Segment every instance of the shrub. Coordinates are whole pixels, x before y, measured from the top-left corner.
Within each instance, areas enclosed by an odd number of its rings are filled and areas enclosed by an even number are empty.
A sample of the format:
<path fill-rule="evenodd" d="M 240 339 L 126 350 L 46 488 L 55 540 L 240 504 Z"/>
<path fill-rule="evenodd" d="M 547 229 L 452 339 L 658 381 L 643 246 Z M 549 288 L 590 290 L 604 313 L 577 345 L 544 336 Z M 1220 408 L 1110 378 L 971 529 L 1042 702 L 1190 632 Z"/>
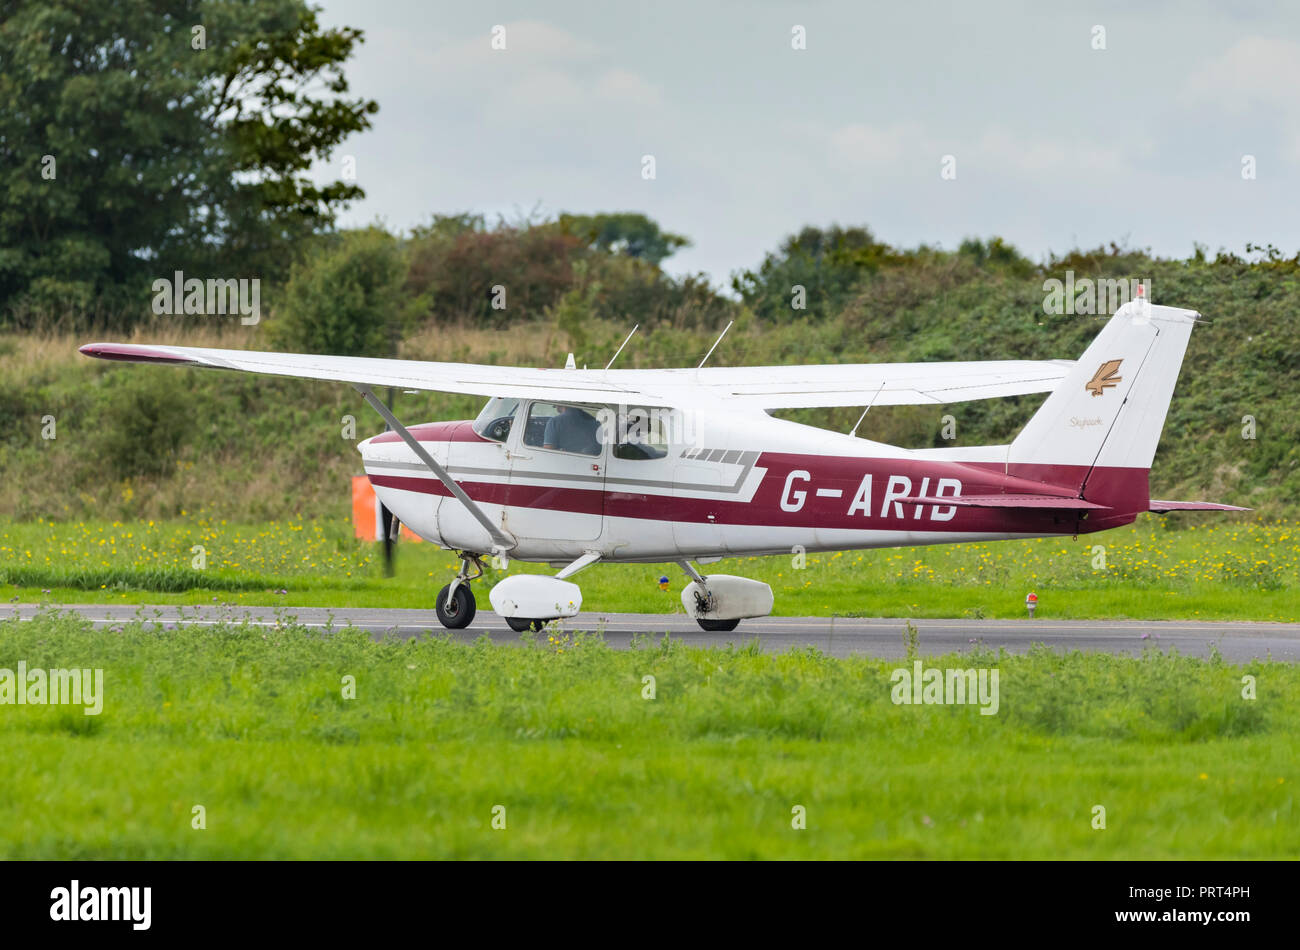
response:
<path fill-rule="evenodd" d="M 189 386 L 181 376 L 173 372 L 126 371 L 106 376 L 106 391 L 90 434 L 91 450 L 86 457 L 95 460 L 98 475 L 108 474 L 123 479 L 139 476 L 155 476 L 169 473 L 174 468 L 178 452 L 188 436 L 193 417 Z"/>
<path fill-rule="evenodd" d="M 293 269 L 284 293 L 284 302 L 267 327 L 276 346 L 302 352 L 358 356 L 392 356 L 410 313 L 420 301 L 409 301 L 403 294 L 406 266 L 404 253 L 396 238 L 376 228 L 345 233 L 339 239 L 323 244 Z"/>

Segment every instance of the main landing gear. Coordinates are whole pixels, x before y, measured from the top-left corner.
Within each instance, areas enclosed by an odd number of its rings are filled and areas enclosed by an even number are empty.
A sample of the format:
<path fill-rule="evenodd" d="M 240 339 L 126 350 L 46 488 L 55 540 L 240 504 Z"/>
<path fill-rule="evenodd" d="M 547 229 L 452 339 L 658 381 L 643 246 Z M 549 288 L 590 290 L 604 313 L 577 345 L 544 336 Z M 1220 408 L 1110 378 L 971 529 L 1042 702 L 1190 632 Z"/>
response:
<path fill-rule="evenodd" d="M 509 626 L 513 631 L 521 633 L 530 630 L 535 632 L 543 630 L 547 624 L 547 620 L 508 617 L 504 618 Z"/>
<path fill-rule="evenodd" d="M 716 611 L 717 603 L 715 595 L 707 586 L 707 578 L 698 572 L 689 561 L 683 560 L 678 563 L 694 582 L 683 595 L 684 605 L 693 600 L 694 611 L 688 610 L 695 618 L 701 629 L 707 632 L 729 632 L 735 630 L 739 623 L 739 618 L 731 619 L 719 619 L 708 616 Z"/>
<path fill-rule="evenodd" d="M 678 562 L 685 572 L 692 580 L 683 590 L 681 599 L 687 614 L 696 620 L 701 629 L 708 632 L 730 632 L 736 629 L 741 619 L 771 615 L 773 596 L 769 586 L 761 582 L 745 578 L 719 574 L 704 576 L 686 559 Z"/>
<path fill-rule="evenodd" d="M 713 632 L 729 632 L 735 630 L 740 622 L 739 619 L 721 620 L 712 620 L 700 618 L 696 621 L 704 631 Z"/>
<path fill-rule="evenodd" d="M 735 630 L 740 622 L 739 618 L 729 619 L 719 619 L 702 616 L 716 611 L 716 600 L 712 592 L 706 587 L 699 586 L 701 582 L 705 582 L 706 578 L 700 576 L 695 588 L 691 593 L 695 602 L 697 624 L 706 632 L 729 632 Z"/>
<path fill-rule="evenodd" d="M 435 602 L 437 617 L 444 627 L 451 629 L 463 629 L 473 621 L 477 608 L 476 601 L 470 587 L 471 582 L 483 576 L 485 570 L 481 560 L 481 555 L 463 552 L 458 552 L 461 562 L 461 568 L 451 583 L 445 586 L 438 592 Z M 472 565 L 477 573 L 469 574 Z"/>

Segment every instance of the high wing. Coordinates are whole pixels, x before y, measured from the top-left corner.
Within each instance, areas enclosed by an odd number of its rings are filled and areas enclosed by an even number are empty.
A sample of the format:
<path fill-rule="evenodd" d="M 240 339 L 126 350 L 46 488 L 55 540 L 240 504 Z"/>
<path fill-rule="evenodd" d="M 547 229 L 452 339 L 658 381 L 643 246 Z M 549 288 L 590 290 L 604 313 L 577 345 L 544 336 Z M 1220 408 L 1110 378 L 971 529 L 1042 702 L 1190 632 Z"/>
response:
<path fill-rule="evenodd" d="M 81 354 L 111 360 L 182 365 L 339 382 L 360 385 L 487 396 L 514 396 L 576 402 L 627 403 L 638 394 L 611 384 L 602 373 L 577 370 L 522 368 L 456 363 L 183 347 L 179 346 L 96 343 L 80 347 Z"/>
<path fill-rule="evenodd" d="M 630 380 L 640 374 L 659 374 L 659 379 L 682 379 L 681 385 L 694 384 L 733 408 L 774 409 L 853 406 L 932 405 L 1052 391 L 1075 364 L 1070 360 L 1035 361 L 1030 360 L 911 363 L 841 364 L 626 371 Z"/>
<path fill-rule="evenodd" d="M 710 403 L 716 408 L 757 411 L 786 408 L 939 404 L 1052 391 L 1074 364 L 1070 360 L 855 364 L 687 369 L 633 369 L 613 370 L 549 369 L 153 345 L 94 343 L 79 348 L 84 355 L 109 360 L 195 366 L 364 385 L 476 395 L 536 398 L 567 402 L 619 404 L 654 407 L 697 408 Z"/>

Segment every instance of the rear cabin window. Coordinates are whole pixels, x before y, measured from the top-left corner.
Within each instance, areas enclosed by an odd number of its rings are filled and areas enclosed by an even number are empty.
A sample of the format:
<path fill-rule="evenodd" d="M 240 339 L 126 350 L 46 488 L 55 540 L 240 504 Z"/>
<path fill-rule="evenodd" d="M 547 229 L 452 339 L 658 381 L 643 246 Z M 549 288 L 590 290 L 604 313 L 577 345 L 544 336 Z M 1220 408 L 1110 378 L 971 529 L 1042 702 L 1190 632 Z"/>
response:
<path fill-rule="evenodd" d="M 665 458 L 668 453 L 668 441 L 663 413 L 633 410 L 622 415 L 619 420 L 618 440 L 614 446 L 613 453 L 616 458 L 627 460 L 648 460 Z"/>

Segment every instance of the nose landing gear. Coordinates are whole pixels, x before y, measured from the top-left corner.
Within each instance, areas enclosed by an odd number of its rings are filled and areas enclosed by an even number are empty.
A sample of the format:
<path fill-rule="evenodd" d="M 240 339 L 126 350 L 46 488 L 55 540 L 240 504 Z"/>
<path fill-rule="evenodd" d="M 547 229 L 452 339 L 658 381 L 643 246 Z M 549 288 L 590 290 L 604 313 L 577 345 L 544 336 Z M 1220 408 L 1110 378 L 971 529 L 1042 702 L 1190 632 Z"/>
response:
<path fill-rule="evenodd" d="M 470 587 L 471 582 L 482 576 L 485 570 L 481 559 L 482 555 L 464 552 L 457 552 L 461 562 L 461 568 L 451 583 L 445 586 L 438 592 L 435 602 L 436 615 L 443 626 L 449 629 L 463 629 L 473 621 L 477 608 L 476 601 Z M 477 572 L 470 574 L 471 565 Z"/>

